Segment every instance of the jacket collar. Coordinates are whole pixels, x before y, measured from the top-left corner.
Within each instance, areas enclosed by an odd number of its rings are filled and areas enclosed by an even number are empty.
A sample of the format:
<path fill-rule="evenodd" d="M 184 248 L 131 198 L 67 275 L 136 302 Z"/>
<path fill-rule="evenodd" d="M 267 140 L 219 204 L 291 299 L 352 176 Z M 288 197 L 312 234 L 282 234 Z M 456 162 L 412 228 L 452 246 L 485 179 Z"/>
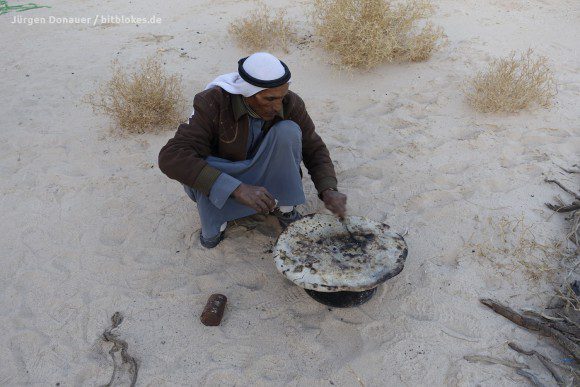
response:
<path fill-rule="evenodd" d="M 247 108 L 243 102 L 243 96 L 239 94 L 232 94 L 231 97 L 232 108 L 235 120 L 237 121 L 244 115 L 248 114 Z M 281 110 L 277 112 L 277 115 L 283 119 L 284 119 L 284 107 L 283 104 Z"/>

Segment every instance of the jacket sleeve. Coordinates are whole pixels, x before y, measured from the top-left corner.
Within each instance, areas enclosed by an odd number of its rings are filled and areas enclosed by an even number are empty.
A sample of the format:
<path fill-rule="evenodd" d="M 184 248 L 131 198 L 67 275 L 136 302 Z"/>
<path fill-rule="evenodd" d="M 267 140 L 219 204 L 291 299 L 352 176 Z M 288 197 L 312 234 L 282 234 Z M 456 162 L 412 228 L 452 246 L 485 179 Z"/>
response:
<path fill-rule="evenodd" d="M 307 111 L 303 100 L 297 95 L 295 95 L 297 105 L 293 108 L 289 118 L 298 124 L 302 131 L 302 149 L 303 161 L 319 194 L 323 191 L 329 188 L 337 189 L 337 181 L 333 164 L 328 150 L 322 138 L 316 133 L 314 124 Z"/>
<path fill-rule="evenodd" d="M 219 209 L 222 209 L 225 204 L 227 200 L 235 189 L 242 183 L 242 182 L 226 173 L 222 172 L 215 181 L 212 186 L 211 190 L 209 194 L 209 199 L 212 204 Z"/>
<path fill-rule="evenodd" d="M 194 98 L 194 114 L 190 117 L 189 122 L 180 124 L 174 137 L 161 149 L 158 160 L 161 171 L 171 178 L 200 191 L 206 195 L 209 195 L 215 181 L 222 172 L 206 163 L 205 158 L 211 154 L 211 147 L 215 140 L 213 128 L 219 115 L 217 102 L 211 103 L 198 93 Z"/>

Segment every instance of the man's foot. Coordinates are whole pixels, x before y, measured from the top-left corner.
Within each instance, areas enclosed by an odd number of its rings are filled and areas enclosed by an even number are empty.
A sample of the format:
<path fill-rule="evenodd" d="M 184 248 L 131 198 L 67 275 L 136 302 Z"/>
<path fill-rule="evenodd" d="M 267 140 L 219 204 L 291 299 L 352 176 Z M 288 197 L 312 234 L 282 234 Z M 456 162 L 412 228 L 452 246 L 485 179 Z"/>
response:
<path fill-rule="evenodd" d="M 224 238 L 225 233 L 226 232 L 222 231 L 217 235 L 213 237 L 209 238 L 204 238 L 201 231 L 200 232 L 200 241 L 202 246 L 209 249 L 209 248 L 213 248 L 217 246 Z"/>
<path fill-rule="evenodd" d="M 295 208 L 291 211 L 290 212 L 282 213 L 279 208 L 276 208 L 272 213 L 278 220 L 281 226 L 284 230 L 292 223 L 302 218 L 303 216 Z"/>

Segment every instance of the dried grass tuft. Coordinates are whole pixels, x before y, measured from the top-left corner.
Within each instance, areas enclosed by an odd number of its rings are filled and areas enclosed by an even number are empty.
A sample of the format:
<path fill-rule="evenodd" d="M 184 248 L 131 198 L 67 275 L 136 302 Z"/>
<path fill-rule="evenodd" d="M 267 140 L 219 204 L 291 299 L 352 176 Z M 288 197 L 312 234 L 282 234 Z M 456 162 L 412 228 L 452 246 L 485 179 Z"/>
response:
<path fill-rule="evenodd" d="M 561 241 L 540 242 L 533 232 L 533 227 L 527 224 L 522 216 L 516 220 L 503 217 L 498 220 L 488 217 L 488 225 L 479 235 L 484 239 L 477 243 L 468 243 L 468 248 L 475 251 L 477 257 L 481 257 L 492 263 L 496 269 L 505 274 L 520 270 L 530 279 L 537 281 L 543 278 L 552 278 L 556 273 L 560 260 L 566 257 L 564 245 Z"/>
<path fill-rule="evenodd" d="M 567 236 L 567 239 L 571 241 L 576 247 L 576 251 L 580 257 L 580 251 L 577 250 L 580 248 L 580 210 L 577 210 L 572 213 L 571 219 L 572 223 L 570 231 Z"/>
<path fill-rule="evenodd" d="M 481 71 L 471 80 L 467 94 L 467 101 L 477 110 L 483 112 L 515 112 L 536 105 L 543 107 L 549 107 L 557 93 L 556 82 L 549 66 L 547 58 L 543 56 L 534 56 L 533 50 L 529 49 L 517 58 L 514 51 L 507 57 L 494 60 L 486 71 Z"/>
<path fill-rule="evenodd" d="M 288 46 L 297 40 L 297 33 L 291 22 L 286 19 L 286 10 L 280 9 L 275 12 L 266 5 L 262 5 L 250 13 L 249 16 L 235 20 L 229 27 L 229 33 L 238 43 L 242 47 L 250 51 L 279 50 L 288 51 Z"/>
<path fill-rule="evenodd" d="M 384 62 L 401 61 L 423 61 L 428 59 L 436 49 L 443 34 L 442 29 L 434 26 L 425 20 L 433 13 L 434 6 L 427 0 L 410 0 L 403 2 L 397 2 L 386 0 L 315 0 L 313 18 L 317 34 L 321 36 L 324 47 L 334 55 L 334 62 L 346 68 L 370 68 Z"/>
<path fill-rule="evenodd" d="M 112 64 L 113 76 L 108 82 L 100 86 L 97 91 L 84 97 L 84 101 L 92 106 L 94 111 L 104 114 L 112 118 L 118 127 L 130 133 L 138 133 L 155 132 L 161 129 L 174 128 L 180 121 L 184 100 L 180 75 L 168 75 L 163 69 L 161 61 L 158 57 L 151 57 L 141 62 L 137 71 L 128 74 L 115 59 Z"/>
<path fill-rule="evenodd" d="M 571 309 L 578 312 L 580 311 L 580 298 L 573 288 L 570 284 L 566 284 L 564 293 L 558 289 L 557 295 L 564 303 L 564 309 L 567 310 Z"/>

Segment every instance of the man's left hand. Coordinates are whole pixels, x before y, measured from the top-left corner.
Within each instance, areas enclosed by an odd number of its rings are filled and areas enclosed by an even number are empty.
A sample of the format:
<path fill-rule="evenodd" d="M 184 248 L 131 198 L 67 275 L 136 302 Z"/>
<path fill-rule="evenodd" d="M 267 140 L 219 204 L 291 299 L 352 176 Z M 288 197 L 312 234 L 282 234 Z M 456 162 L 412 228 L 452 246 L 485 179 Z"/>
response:
<path fill-rule="evenodd" d="M 346 208 L 347 196 L 343 193 L 328 189 L 322 192 L 321 196 L 326 208 L 339 217 L 343 219 L 346 213 Z"/>

